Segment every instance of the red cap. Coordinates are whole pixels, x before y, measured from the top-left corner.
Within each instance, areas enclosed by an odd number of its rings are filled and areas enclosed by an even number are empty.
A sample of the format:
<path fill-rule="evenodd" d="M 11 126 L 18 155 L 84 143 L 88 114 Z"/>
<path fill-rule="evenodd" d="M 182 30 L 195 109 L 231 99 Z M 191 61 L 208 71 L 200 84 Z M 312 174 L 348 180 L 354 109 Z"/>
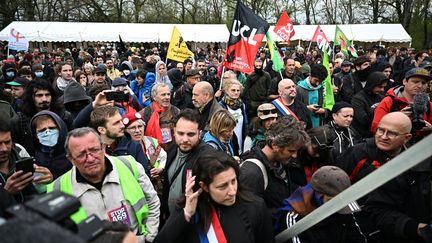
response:
<path fill-rule="evenodd" d="M 127 126 L 134 122 L 134 121 L 139 120 L 137 119 L 143 120 L 143 119 L 140 113 L 136 112 L 128 112 L 130 113 L 126 113 L 123 117 L 122 121 L 125 126 Z"/>

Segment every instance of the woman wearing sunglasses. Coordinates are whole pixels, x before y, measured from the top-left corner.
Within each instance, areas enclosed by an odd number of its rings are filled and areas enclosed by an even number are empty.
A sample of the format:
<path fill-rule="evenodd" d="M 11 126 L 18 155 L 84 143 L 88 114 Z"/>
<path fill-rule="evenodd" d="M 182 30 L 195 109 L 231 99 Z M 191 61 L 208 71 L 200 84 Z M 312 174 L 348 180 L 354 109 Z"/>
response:
<path fill-rule="evenodd" d="M 270 125 L 275 122 L 278 116 L 276 107 L 270 103 L 265 103 L 260 105 L 257 110 L 258 116 L 254 118 L 249 126 L 248 137 L 246 137 L 244 144 L 244 151 L 248 151 L 258 143 L 265 140 L 265 132 L 269 129 Z"/>
<path fill-rule="evenodd" d="M 166 223 L 153 242 L 157 243 L 161 242 L 165 243 L 174 242 L 179 243 L 186 242 L 190 243 L 207 242 L 225 242 L 248 243 L 258 242 L 263 243 L 270 242 L 274 242 L 270 215 L 263 200 L 259 199 L 249 192 L 245 191 L 238 183 L 239 167 L 235 160 L 225 153 L 218 151 L 214 151 L 210 153 L 202 154 L 195 163 L 192 171 L 187 178 L 185 189 L 185 194 L 178 203 L 177 211 L 172 212 Z"/>

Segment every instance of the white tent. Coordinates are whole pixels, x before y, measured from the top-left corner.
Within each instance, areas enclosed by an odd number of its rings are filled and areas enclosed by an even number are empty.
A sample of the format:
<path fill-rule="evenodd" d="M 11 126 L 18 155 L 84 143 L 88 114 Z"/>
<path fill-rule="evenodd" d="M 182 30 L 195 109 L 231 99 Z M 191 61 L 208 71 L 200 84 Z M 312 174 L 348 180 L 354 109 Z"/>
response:
<path fill-rule="evenodd" d="M 229 36 L 229 32 L 225 24 L 208 24 L 204 25 L 198 24 L 146 24 L 124 23 L 99 23 L 77 22 L 26 22 L 14 21 L 0 32 L 0 40 L 7 41 L 9 33 L 12 28 L 19 32 L 30 42 L 90 42 L 115 42 L 119 41 L 119 34 L 124 42 L 169 42 L 174 25 L 178 28 L 182 36 L 185 41 L 200 42 L 227 42 Z"/>
<path fill-rule="evenodd" d="M 124 42 L 169 42 L 174 24 L 149 24 L 127 23 L 99 23 L 77 22 L 26 22 L 14 21 L 0 32 L 0 40 L 7 41 L 10 30 L 13 28 L 21 33 L 25 38 L 31 42 L 79 42 L 83 41 L 88 42 L 115 42 L 119 40 L 119 34 Z M 340 28 L 349 39 L 355 42 L 395 42 L 402 43 L 411 42 L 411 38 L 401 24 L 355 24 L 351 25 L 339 25 Z M 182 24 L 175 24 L 186 41 L 199 42 L 220 42 L 225 43 L 228 41 L 229 33 L 227 26 L 223 24 L 217 24 L 213 25 L 209 24 L 204 25 Z M 291 40 L 310 41 L 315 31 L 317 25 L 294 25 L 295 34 Z M 335 32 L 335 25 L 321 25 L 321 27 L 331 42 L 333 40 Z M 271 26 L 270 28 L 273 39 L 278 42 L 283 41 L 272 31 L 275 26 Z"/>
<path fill-rule="evenodd" d="M 410 42 L 413 40 L 410 36 L 406 31 L 401 24 L 353 24 L 351 25 L 338 25 L 347 38 L 356 42 L 394 42 L 401 43 Z M 294 41 L 298 40 L 305 41 L 310 41 L 312 38 L 317 27 L 317 25 L 294 25 L 295 34 L 291 40 Z M 321 25 L 321 28 L 326 35 L 330 42 L 334 40 L 336 25 Z M 271 26 L 270 28 L 273 39 L 278 42 L 283 40 L 272 31 L 275 26 Z"/>

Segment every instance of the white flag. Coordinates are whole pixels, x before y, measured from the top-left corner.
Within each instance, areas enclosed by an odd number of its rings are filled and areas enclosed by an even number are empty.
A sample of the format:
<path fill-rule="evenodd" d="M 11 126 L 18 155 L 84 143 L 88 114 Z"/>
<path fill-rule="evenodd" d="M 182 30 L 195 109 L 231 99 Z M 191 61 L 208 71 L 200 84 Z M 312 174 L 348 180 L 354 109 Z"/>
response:
<path fill-rule="evenodd" d="M 27 39 L 19 32 L 12 28 L 9 34 L 8 41 L 8 46 L 10 50 L 22 51 L 21 50 L 27 51 L 29 47 L 29 43 Z"/>

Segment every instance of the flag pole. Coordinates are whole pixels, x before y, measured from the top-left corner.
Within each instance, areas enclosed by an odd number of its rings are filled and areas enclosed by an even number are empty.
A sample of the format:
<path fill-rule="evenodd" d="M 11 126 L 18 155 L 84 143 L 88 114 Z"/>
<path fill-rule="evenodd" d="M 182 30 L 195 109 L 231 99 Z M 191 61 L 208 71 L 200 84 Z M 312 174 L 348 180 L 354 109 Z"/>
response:
<path fill-rule="evenodd" d="M 307 50 L 306 54 L 309 53 L 311 47 L 312 41 L 312 39 L 309 44 L 309 46 Z"/>
<path fill-rule="evenodd" d="M 219 88 L 220 91 L 222 88 L 223 82 L 223 78 L 225 70 L 225 66 L 223 66 L 222 71 L 220 83 Z"/>
<path fill-rule="evenodd" d="M 281 75 L 281 81 L 283 78 L 283 76 L 281 71 L 279 71 L 280 77 Z"/>

